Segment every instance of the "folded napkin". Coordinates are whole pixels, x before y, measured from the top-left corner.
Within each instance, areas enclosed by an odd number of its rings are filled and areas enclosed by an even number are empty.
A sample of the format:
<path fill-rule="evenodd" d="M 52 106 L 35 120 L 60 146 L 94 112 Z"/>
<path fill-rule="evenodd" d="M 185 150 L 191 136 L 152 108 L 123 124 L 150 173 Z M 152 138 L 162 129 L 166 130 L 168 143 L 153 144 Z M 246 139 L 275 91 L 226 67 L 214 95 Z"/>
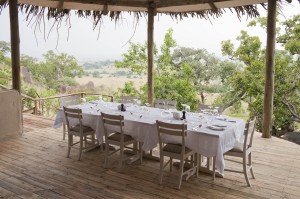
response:
<path fill-rule="evenodd" d="M 217 115 L 216 119 L 224 121 L 228 120 L 227 119 L 226 117 L 218 116 Z"/>

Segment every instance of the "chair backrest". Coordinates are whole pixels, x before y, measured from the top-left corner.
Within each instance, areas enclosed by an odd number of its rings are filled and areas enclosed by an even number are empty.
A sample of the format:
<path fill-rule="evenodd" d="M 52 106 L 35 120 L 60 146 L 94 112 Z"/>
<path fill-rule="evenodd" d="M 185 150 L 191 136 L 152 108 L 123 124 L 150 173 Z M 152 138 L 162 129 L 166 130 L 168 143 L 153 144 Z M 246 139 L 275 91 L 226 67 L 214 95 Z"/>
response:
<path fill-rule="evenodd" d="M 167 109 L 176 109 L 177 101 L 173 100 L 165 100 L 165 103 L 167 107 Z"/>
<path fill-rule="evenodd" d="M 181 141 L 182 149 L 181 153 L 184 154 L 185 152 L 185 138 L 187 135 L 187 126 L 185 123 L 181 124 L 178 124 L 168 123 L 156 120 L 157 129 L 159 141 L 159 147 L 161 152 L 162 150 L 164 145 L 168 143 L 166 137 L 169 136 L 181 137 Z"/>
<path fill-rule="evenodd" d="M 223 107 L 213 106 L 211 105 L 201 104 L 202 103 L 198 104 L 198 111 L 200 112 L 204 110 L 210 110 L 208 109 L 214 110 L 212 109 L 217 109 L 219 114 L 221 114 L 223 111 Z"/>
<path fill-rule="evenodd" d="M 109 127 L 112 127 L 113 130 L 115 130 L 117 126 L 118 127 L 117 132 L 119 132 L 121 135 L 121 140 L 124 140 L 123 130 L 124 122 L 124 116 L 122 115 L 114 115 L 101 112 L 101 118 L 104 130 L 106 140 L 109 134 Z"/>
<path fill-rule="evenodd" d="M 209 109 L 209 105 L 201 104 L 202 103 L 198 104 L 198 110 L 199 112 L 205 110 Z"/>
<path fill-rule="evenodd" d="M 120 101 L 122 103 L 136 103 L 138 99 L 138 97 L 134 96 L 121 96 Z"/>
<path fill-rule="evenodd" d="M 244 152 L 249 148 L 252 146 L 253 138 L 255 130 L 256 118 L 256 116 L 254 119 L 250 121 L 246 124 L 246 128 L 244 132 L 244 143 L 243 150 Z"/>
<path fill-rule="evenodd" d="M 155 108 L 168 109 L 176 109 L 177 102 L 174 100 L 156 99 L 158 100 L 155 100 L 154 106 Z"/>
<path fill-rule="evenodd" d="M 66 107 L 72 105 L 80 104 L 80 96 L 78 95 L 74 95 L 72 96 L 60 97 L 59 100 L 59 106 L 61 107 L 65 106 Z"/>
<path fill-rule="evenodd" d="M 63 107 L 64 113 L 66 121 L 68 131 L 70 131 L 74 125 L 72 125 L 70 124 L 70 120 L 71 118 L 76 119 L 79 121 L 74 123 L 81 125 L 80 126 L 80 132 L 82 132 L 82 110 L 80 109 L 76 109 L 68 108 L 64 106 Z"/>
<path fill-rule="evenodd" d="M 157 108 L 165 109 L 166 108 L 165 104 L 165 100 L 160 99 L 156 99 L 158 100 L 155 100 L 154 107 Z"/>

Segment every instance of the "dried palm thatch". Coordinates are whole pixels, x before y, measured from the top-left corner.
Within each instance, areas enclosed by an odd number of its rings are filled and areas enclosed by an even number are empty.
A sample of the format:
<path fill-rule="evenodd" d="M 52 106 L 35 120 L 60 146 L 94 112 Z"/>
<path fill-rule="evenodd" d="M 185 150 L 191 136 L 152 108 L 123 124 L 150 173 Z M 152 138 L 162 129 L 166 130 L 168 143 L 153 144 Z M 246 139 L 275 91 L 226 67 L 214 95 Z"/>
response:
<path fill-rule="evenodd" d="M 102 21 L 103 17 L 110 17 L 112 20 L 117 21 L 122 18 L 121 15 L 124 11 L 134 15 L 135 19 L 138 20 L 142 17 L 147 15 L 147 10 L 150 6 L 154 8 L 156 14 L 163 14 L 170 15 L 173 19 L 178 20 L 188 17 L 205 18 L 203 19 L 217 18 L 226 12 L 225 8 L 229 8 L 230 12 L 235 12 L 239 18 L 243 15 L 253 18 L 259 16 L 258 7 L 259 4 L 265 7 L 265 2 L 268 0 L 126 0 L 64 0 L 19 0 L 19 9 L 28 16 L 25 18 L 30 22 L 34 17 L 36 22 L 41 22 L 45 16 L 49 19 L 53 19 L 58 22 L 61 22 L 64 18 L 66 19 L 70 18 L 71 10 L 75 10 L 75 15 L 86 18 L 88 17 L 92 17 L 94 22 L 94 28 Z M 0 0 L 0 15 L 3 8 L 7 6 L 9 1 L 7 0 Z"/>

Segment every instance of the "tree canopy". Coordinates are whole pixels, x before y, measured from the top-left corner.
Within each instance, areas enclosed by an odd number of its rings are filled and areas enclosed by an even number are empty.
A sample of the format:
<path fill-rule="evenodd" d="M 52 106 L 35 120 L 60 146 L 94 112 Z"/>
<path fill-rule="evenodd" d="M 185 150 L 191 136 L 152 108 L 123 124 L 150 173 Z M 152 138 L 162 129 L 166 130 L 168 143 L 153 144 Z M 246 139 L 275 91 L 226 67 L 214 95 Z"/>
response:
<path fill-rule="evenodd" d="M 299 99 L 300 69 L 300 58 L 299 54 L 300 44 L 300 36 L 299 32 L 300 28 L 300 18 L 298 14 L 292 18 L 280 23 L 280 26 L 277 31 L 277 42 L 280 43 L 283 49 L 277 49 L 275 53 L 275 85 L 273 119 L 273 133 L 275 133 L 279 130 L 293 130 L 293 124 L 298 118 L 300 103 Z M 227 55 L 229 59 L 236 60 L 242 63 L 244 66 L 243 70 L 237 72 L 228 80 L 229 86 L 229 90 L 221 96 L 222 102 L 228 106 L 235 104 L 241 104 L 241 100 L 248 102 L 250 114 L 255 115 L 259 118 L 258 122 L 258 126 L 260 129 L 262 121 L 263 107 L 265 59 L 265 51 L 258 36 L 252 36 L 243 30 L 237 39 L 240 43 L 236 49 L 231 41 L 222 41 L 222 49 L 223 55 Z M 249 24 L 254 25 L 261 24 L 261 27 L 265 27 L 263 18 L 261 18 L 256 21 Z"/>
<path fill-rule="evenodd" d="M 35 58 L 25 55 L 21 56 L 21 62 L 22 66 L 26 67 L 32 74 L 34 79 L 40 84 L 50 89 L 50 88 L 55 89 L 59 91 L 60 85 L 76 85 L 74 78 L 76 76 L 83 75 L 83 67 L 78 64 L 76 59 L 72 56 L 62 53 L 58 55 L 52 51 L 48 51 L 47 53 L 43 55 L 45 61 L 40 61 Z"/>
<path fill-rule="evenodd" d="M 181 109 L 181 103 L 186 103 L 191 106 L 192 110 L 196 110 L 200 101 L 198 95 L 200 94 L 204 104 L 205 98 L 202 92 L 208 92 L 212 91 L 219 92 L 223 92 L 227 84 L 228 77 L 230 77 L 234 72 L 240 68 L 240 65 L 228 60 L 222 60 L 204 49 L 196 49 L 177 46 L 175 39 L 173 37 L 173 30 L 169 29 L 165 35 L 164 42 L 160 47 L 159 52 L 155 47 L 154 60 L 155 69 L 154 76 L 154 94 L 156 99 L 163 99 L 176 100 L 178 105 L 178 109 Z M 133 72 L 140 74 L 146 74 L 147 70 L 147 43 L 139 44 L 131 43 L 128 52 L 123 54 L 123 58 L 122 61 L 116 61 L 114 65 L 118 68 L 128 68 Z M 136 90 L 136 93 L 139 93 L 140 98 L 147 99 L 145 98 L 147 86 L 143 86 L 140 91 Z M 127 89 L 122 89 L 118 92 L 125 92 Z"/>

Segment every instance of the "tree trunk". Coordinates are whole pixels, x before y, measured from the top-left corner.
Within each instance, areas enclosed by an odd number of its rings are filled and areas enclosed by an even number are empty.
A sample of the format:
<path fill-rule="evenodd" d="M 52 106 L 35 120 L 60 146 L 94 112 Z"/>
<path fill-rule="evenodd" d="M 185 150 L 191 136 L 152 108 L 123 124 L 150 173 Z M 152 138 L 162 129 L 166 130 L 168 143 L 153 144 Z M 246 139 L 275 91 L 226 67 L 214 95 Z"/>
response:
<path fill-rule="evenodd" d="M 267 29 L 267 38 L 266 57 L 265 80 L 264 104 L 263 116 L 263 120 L 262 137 L 267 138 L 271 138 L 271 131 L 273 108 L 274 83 L 275 63 L 275 49 L 276 27 L 276 1 L 272 0 L 268 0 L 268 6 Z"/>
<path fill-rule="evenodd" d="M 154 9 L 153 4 L 149 4 L 148 11 L 148 103 L 152 105 L 153 105 L 154 89 L 154 80 L 153 76 L 154 66 L 153 60 L 154 52 L 153 41 L 154 41 L 153 37 L 154 27 Z"/>

